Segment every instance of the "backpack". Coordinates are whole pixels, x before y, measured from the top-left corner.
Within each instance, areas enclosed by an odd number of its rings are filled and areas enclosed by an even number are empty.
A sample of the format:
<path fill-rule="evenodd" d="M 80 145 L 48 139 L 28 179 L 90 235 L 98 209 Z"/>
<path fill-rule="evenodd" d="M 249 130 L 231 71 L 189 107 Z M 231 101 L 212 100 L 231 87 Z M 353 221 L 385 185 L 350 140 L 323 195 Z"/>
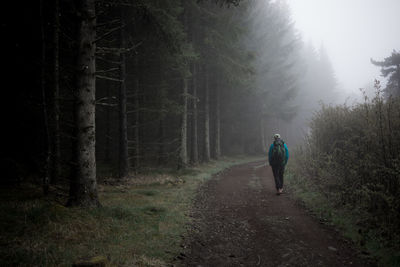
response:
<path fill-rule="evenodd" d="M 278 165 L 283 166 L 285 163 L 286 158 L 285 156 L 286 152 L 285 151 L 284 142 L 281 140 L 275 140 L 273 144 L 272 157 L 271 161 L 272 165 Z"/>

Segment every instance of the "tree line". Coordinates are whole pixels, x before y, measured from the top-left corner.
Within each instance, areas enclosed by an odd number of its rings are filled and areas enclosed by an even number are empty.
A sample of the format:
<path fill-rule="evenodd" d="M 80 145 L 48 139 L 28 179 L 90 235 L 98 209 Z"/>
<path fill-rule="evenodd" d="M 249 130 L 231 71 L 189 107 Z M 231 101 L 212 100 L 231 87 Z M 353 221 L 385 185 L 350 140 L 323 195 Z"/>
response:
<path fill-rule="evenodd" d="M 17 90 L 8 92 L 17 103 L 11 108 L 13 116 L 7 117 L 9 143 L 2 158 L 10 172 L 10 177 L 29 177 L 42 184 L 45 192 L 52 188 L 69 188 L 69 205 L 98 206 L 97 183 L 108 172 L 122 180 L 151 167 L 166 167 L 183 168 L 216 159 L 224 155 L 263 153 L 273 132 L 280 130 L 273 121 L 293 119 L 302 104 L 296 101 L 296 93 L 307 87 L 301 78 L 308 63 L 304 54 L 303 44 L 291 21 L 288 7 L 279 1 L 204 1 L 187 0 L 97 1 L 39 0 L 22 7 L 9 3 L 8 10 L 19 10 L 23 19 L 15 21 L 6 18 L 2 24 L 9 37 L 6 50 L 12 51 L 8 59 L 20 72 L 9 71 Z"/>

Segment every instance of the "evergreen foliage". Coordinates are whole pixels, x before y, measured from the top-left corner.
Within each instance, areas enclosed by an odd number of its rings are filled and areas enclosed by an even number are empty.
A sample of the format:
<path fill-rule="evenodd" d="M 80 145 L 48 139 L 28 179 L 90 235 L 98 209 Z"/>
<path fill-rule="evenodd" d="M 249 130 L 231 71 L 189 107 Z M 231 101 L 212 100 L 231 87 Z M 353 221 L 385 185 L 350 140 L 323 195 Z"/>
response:
<path fill-rule="evenodd" d="M 385 95 L 388 99 L 391 96 L 396 97 L 400 96 L 400 53 L 395 50 L 393 50 L 392 55 L 386 58 L 382 61 L 376 61 L 372 59 L 371 60 L 372 64 L 376 65 L 381 67 L 381 72 L 383 77 L 387 78 L 388 76 L 388 80 L 386 88 L 384 89 Z"/>
<path fill-rule="evenodd" d="M 223 155 L 260 153 L 266 149 L 267 129 L 271 129 L 272 118 L 291 119 L 297 109 L 293 99 L 299 87 L 300 43 L 291 21 L 287 6 L 277 1 L 213 1 L 181 0 L 111 1 L 96 0 L 96 25 L 90 29 L 95 32 L 95 85 L 96 99 L 95 120 L 88 128 L 95 128 L 97 179 L 101 182 L 111 176 L 129 179 L 146 169 L 156 166 L 185 167 L 191 158 L 193 164 Z M 31 3 L 25 12 L 37 16 L 30 26 L 36 34 L 43 30 L 45 38 L 33 34 L 20 39 L 27 43 L 33 43 L 34 52 L 43 50 L 42 71 L 53 75 L 44 75 L 40 80 L 40 73 L 31 73 L 29 77 L 31 91 L 24 88 L 14 96 L 23 99 L 17 103 L 28 111 L 20 115 L 20 122 L 34 121 L 38 125 L 49 125 L 54 136 L 46 134 L 43 127 L 38 127 L 23 149 L 29 150 L 27 158 L 13 154 L 12 158 L 19 164 L 35 161 L 35 168 L 29 167 L 25 172 L 34 173 L 36 177 L 42 177 L 44 172 L 54 174 L 51 180 L 58 190 L 68 190 L 67 185 L 75 178 L 77 164 L 75 155 L 76 125 L 73 114 L 81 103 L 75 101 L 77 74 L 76 61 L 83 55 L 77 54 L 79 17 L 76 2 L 60 1 L 58 7 L 48 1 L 43 1 L 43 15 L 35 14 L 40 8 Z M 32 58 L 33 50 L 15 54 L 24 59 L 24 64 L 32 67 L 42 60 L 37 55 Z M 60 164 L 47 163 L 48 153 Z M 34 100 L 26 104 L 24 95 L 28 95 Z M 44 98 L 40 89 L 42 84 L 46 84 Z M 27 125 L 16 129 L 27 131 L 26 127 L 34 127 Z M 48 119 L 44 116 L 43 109 L 49 114 Z M 58 86 L 52 86 L 53 80 L 58 82 Z M 58 127 L 53 121 L 57 117 Z"/>

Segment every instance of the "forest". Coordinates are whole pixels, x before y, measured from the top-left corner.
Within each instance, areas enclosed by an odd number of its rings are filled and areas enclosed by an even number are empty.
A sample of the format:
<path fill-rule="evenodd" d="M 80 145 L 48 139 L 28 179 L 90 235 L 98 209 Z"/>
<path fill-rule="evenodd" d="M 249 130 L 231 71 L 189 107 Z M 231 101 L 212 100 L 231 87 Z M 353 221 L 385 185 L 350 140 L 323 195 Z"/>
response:
<path fill-rule="evenodd" d="M 1 213 L 5 216 L 0 225 L 11 231 L 1 237 L 1 245 L 8 248 L 1 253 L 1 265 L 69 265 L 74 259 L 63 260 L 42 243 L 40 253 L 33 249 L 19 250 L 28 231 L 35 231 L 45 220 L 48 225 L 64 222 L 68 216 L 93 216 L 93 222 L 105 214 L 123 220 L 131 216 L 117 205 L 112 209 L 106 193 L 135 183 L 150 176 L 176 175 L 172 188 L 159 188 L 157 193 L 141 188 L 140 194 L 148 196 L 162 192 L 184 194 L 176 188 L 190 185 L 191 199 L 202 182 L 196 181 L 195 186 L 185 179 L 203 167 L 242 157 L 251 160 L 265 160 L 273 134 L 279 132 L 293 152 L 287 172 L 289 186 L 296 197 L 306 196 L 305 202 L 318 211 L 320 216 L 334 221 L 336 208 L 352 214 L 348 218 L 357 234 L 349 235 L 354 242 L 381 264 L 388 266 L 399 264 L 400 180 L 400 54 L 394 50 L 386 59 L 370 60 L 389 81 L 383 86 L 375 80 L 375 97 L 363 96 L 365 101 L 351 106 L 344 104 L 338 105 L 337 79 L 328 53 L 323 45 L 317 48 L 304 41 L 296 29 L 285 1 L 219 0 L 79 0 L 37 0 L 24 3 L 8 2 L 2 12 L 3 49 L 5 58 L 3 128 Z M 151 206 L 145 213 L 164 213 L 157 207 Z M 129 259 L 118 263 L 110 256 L 113 264 L 130 266 Z M 166 262 L 171 255 L 150 255 Z M 9 226 L 25 217 L 25 226 Z M 314 204 L 324 200 L 328 204 L 325 210 Z M 26 227 L 26 218 L 32 218 L 32 228 Z M 159 266 L 149 260 L 144 266 Z M 22 238 L 12 243 L 14 235 Z"/>
<path fill-rule="evenodd" d="M 73 189 L 70 196 L 71 205 L 96 205 L 96 167 L 123 179 L 150 166 L 173 166 L 181 168 L 218 158 L 222 155 L 263 153 L 272 132 L 267 126 L 270 120 L 293 118 L 297 105 L 292 101 L 298 89 L 302 66 L 300 51 L 300 40 L 290 22 L 287 10 L 280 4 L 259 3 L 251 2 L 235 7 L 235 3 L 222 3 L 187 1 L 162 1 L 124 2 L 95 1 L 91 6 L 80 6 L 67 0 L 53 3 L 44 2 L 38 7 L 26 8 L 28 13 L 35 9 L 41 11 L 29 15 L 34 19 L 8 28 L 14 32 L 30 32 L 15 37 L 13 64 L 21 66 L 24 78 L 13 96 L 20 100 L 12 107 L 18 120 L 11 119 L 10 139 L 16 139 L 15 132 L 22 138 L 17 144 L 9 142 L 9 165 L 25 165 L 17 171 L 38 174 L 44 186 L 69 183 Z M 81 195 L 79 187 L 88 189 L 86 196 Z M 322 69 L 317 65 L 330 62 L 315 62 L 315 68 Z M 256 23 L 259 30 L 253 30 Z M 94 199 L 86 199 L 90 194 Z"/>

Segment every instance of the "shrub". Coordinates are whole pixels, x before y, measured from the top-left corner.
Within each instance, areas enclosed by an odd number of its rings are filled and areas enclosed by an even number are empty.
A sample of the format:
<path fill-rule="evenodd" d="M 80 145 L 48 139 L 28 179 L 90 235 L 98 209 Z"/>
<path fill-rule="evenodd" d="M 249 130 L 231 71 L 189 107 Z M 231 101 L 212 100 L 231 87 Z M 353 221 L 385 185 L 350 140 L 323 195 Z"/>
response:
<path fill-rule="evenodd" d="M 400 189 L 400 98 L 394 98 L 384 99 L 378 80 L 375 84 L 376 96 L 371 100 L 366 97 L 364 102 L 350 107 L 345 105 L 339 106 L 322 106 L 322 109 L 315 114 L 310 125 L 310 131 L 305 143 L 296 153 L 296 161 L 293 167 L 297 183 L 306 183 L 324 195 L 333 205 L 342 206 L 354 213 L 357 218 L 357 224 L 365 236 L 372 236 L 385 246 L 400 252 L 399 242 L 400 238 Z"/>

